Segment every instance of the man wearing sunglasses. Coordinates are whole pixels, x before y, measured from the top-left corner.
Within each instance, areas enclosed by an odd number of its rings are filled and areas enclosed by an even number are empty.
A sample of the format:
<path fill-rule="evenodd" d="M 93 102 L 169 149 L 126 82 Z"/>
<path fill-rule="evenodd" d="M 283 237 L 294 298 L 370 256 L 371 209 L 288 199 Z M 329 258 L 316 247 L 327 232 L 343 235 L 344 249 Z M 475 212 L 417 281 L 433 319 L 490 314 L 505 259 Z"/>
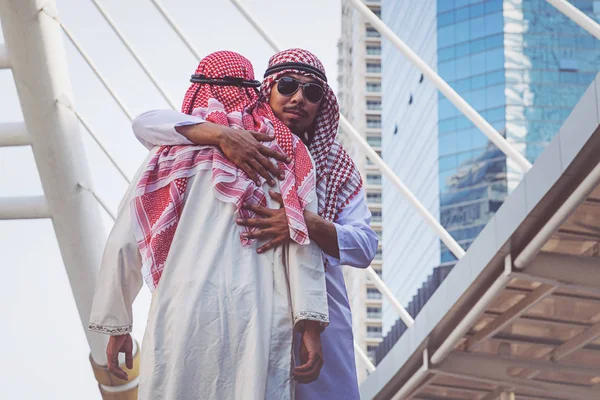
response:
<path fill-rule="evenodd" d="M 317 180 L 318 213 L 304 212 L 309 237 L 321 248 L 325 262 L 330 325 L 321 335 L 322 351 L 325 362 L 317 381 L 296 387 L 297 399 L 359 399 L 354 353 L 351 313 L 341 266 L 346 265 L 361 268 L 368 268 L 375 255 L 378 243 L 376 234 L 370 227 L 370 213 L 366 204 L 359 173 L 346 151 L 336 140 L 339 120 L 339 107 L 320 60 L 310 52 L 300 49 L 291 49 L 277 53 L 271 58 L 261 88 L 261 101 L 271 108 L 275 117 L 273 125 L 284 124 L 307 144 L 316 168 Z M 266 153 L 261 142 L 273 139 L 252 132 L 219 127 L 187 115 L 165 110 L 144 113 L 133 121 L 133 129 L 139 140 L 147 146 L 171 144 L 215 144 L 241 169 L 260 182 L 259 175 L 268 181 L 282 177 L 268 158 L 282 158 L 281 154 Z M 268 240 L 257 251 L 262 252 L 289 241 L 290 233 L 284 209 L 274 210 L 258 206 L 248 206 L 262 218 L 236 220 L 238 224 L 255 228 L 247 237 Z M 281 196 L 271 190 L 268 194 L 281 204 Z"/>

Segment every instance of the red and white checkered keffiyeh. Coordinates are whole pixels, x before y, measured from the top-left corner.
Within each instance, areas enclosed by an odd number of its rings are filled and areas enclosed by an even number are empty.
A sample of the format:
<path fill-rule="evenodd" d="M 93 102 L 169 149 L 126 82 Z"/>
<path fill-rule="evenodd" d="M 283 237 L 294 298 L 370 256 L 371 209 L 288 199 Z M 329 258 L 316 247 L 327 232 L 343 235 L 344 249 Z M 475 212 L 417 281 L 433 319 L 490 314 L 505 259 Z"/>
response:
<path fill-rule="evenodd" d="M 243 171 L 230 162 L 218 148 L 213 146 L 162 146 L 149 162 L 138 183 L 132 204 L 135 215 L 134 230 L 142 258 L 144 280 L 152 292 L 158 285 L 183 208 L 188 178 L 203 170 L 212 170 L 213 191 L 218 200 L 233 203 L 241 218 L 256 218 L 253 212 L 240 208 L 245 203 L 267 206 L 266 197 L 261 185 L 257 186 Z M 285 178 L 279 182 L 290 229 L 290 238 L 300 244 L 305 244 L 309 242 L 303 211 L 307 204 L 314 200 L 315 174 L 308 151 L 304 143 L 287 129 L 274 129 L 269 117 L 270 108 L 263 104 L 248 111 L 246 107 L 259 97 L 254 89 L 235 86 L 224 86 L 194 83 L 189 88 L 183 101 L 182 112 L 200 117 L 207 121 L 239 129 L 275 134 L 275 140 L 267 145 L 271 148 L 284 151 L 293 161 L 288 164 L 278 162 L 278 169 L 284 172 Z M 213 78 L 233 77 L 254 80 L 253 65 L 244 57 L 234 52 L 223 51 L 210 54 L 200 62 L 195 74 Z M 239 237 L 243 245 L 249 245 L 253 240 Z M 240 227 L 241 233 L 257 228 Z"/>
<path fill-rule="evenodd" d="M 336 96 L 330 86 L 316 74 L 296 69 L 285 69 L 266 77 L 261 87 L 262 101 L 270 98 L 272 88 L 276 80 L 286 73 L 294 73 L 309 76 L 319 81 L 325 89 L 325 95 L 316 119 L 315 128 L 309 150 L 316 165 L 317 183 L 317 193 L 319 205 L 319 215 L 330 221 L 334 221 L 344 207 L 360 190 L 362 186 L 362 180 L 359 172 L 348 153 L 336 139 L 339 121 L 339 107 Z M 293 48 L 276 53 L 269 61 L 269 68 L 285 63 L 303 63 L 318 69 L 326 77 L 325 70 L 320 60 L 312 53 L 304 49 Z M 275 119 L 275 130 L 282 123 Z"/>

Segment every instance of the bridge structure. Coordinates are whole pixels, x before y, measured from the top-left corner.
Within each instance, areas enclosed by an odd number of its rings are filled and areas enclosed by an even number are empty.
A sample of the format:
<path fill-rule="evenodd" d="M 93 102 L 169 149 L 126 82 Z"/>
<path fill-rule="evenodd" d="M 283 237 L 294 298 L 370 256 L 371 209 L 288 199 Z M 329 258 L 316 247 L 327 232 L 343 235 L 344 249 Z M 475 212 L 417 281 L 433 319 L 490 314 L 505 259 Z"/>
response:
<path fill-rule="evenodd" d="M 365 271 L 408 328 L 377 366 L 355 345 L 360 367 L 370 372 L 361 385 L 361 397 L 383 399 L 600 399 L 600 230 L 597 223 L 600 213 L 600 76 L 591 84 L 559 132 L 533 166 L 467 102 L 359 0 L 349 2 L 410 61 L 523 173 L 523 180 L 466 252 L 428 211 L 342 114 L 340 127 L 371 160 L 458 259 L 457 265 L 416 318 L 412 317 L 371 267 Z M 86 327 L 104 242 L 101 208 L 113 219 L 115 214 L 93 185 L 82 141 L 83 134 L 90 135 L 126 183 L 131 180 L 74 101 L 64 45 L 65 41 L 74 46 L 128 120 L 134 118 L 122 96 L 123 88 L 111 86 L 99 66 L 60 17 L 54 0 L 0 0 L 0 16 L 5 42 L 0 48 L 0 69 L 12 69 L 24 121 L 0 124 L 0 147 L 31 146 L 43 189 L 44 196 L 0 197 L 0 219 L 51 219 L 82 325 Z M 107 372 L 105 355 L 106 337 L 84 330 L 90 350 L 90 361 L 103 399 L 133 399 L 137 397 L 137 368 L 131 372 L 132 379 L 124 385 Z M 173 99 L 99 0 L 90 0 L 167 104 L 176 109 Z M 599 40 L 600 26 L 565 0 L 546 0 Z M 149 0 L 195 59 L 202 55 L 159 0 Z M 241 0 L 230 0 L 275 52 L 281 49 Z"/>

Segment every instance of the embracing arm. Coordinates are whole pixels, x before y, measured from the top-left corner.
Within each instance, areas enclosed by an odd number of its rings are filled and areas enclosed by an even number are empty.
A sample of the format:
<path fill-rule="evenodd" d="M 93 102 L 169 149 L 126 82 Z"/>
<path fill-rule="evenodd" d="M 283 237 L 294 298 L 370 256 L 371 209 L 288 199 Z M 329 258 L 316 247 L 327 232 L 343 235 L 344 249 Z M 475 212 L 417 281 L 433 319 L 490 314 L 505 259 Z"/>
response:
<path fill-rule="evenodd" d="M 364 198 L 364 193 L 361 189 L 342 211 L 335 222 L 327 221 L 315 213 L 307 210 L 303 211 L 310 239 L 314 241 L 330 260 L 331 264 L 338 264 L 347 265 L 359 268 L 367 268 L 375 257 L 378 245 L 377 235 L 369 225 L 371 215 Z M 249 238 L 272 239 L 256 250 L 260 253 L 280 245 L 290 238 L 290 233 L 287 219 L 284 208 L 276 209 L 270 209 L 257 205 L 245 205 L 244 207 L 256 213 L 260 217 L 248 219 L 236 219 L 237 224 L 245 226 L 259 228 L 251 232 L 243 233 L 244 237 Z M 270 189 L 269 195 L 280 204 L 284 205 L 280 194 Z"/>
<path fill-rule="evenodd" d="M 370 226 L 371 215 L 366 203 L 362 189 L 346 206 L 334 222 L 330 222 L 311 212 L 305 211 L 305 220 L 307 224 L 310 238 L 316 242 L 329 258 L 333 258 L 336 264 L 347 265 L 359 268 L 366 268 L 370 265 L 376 254 L 378 245 L 378 239 L 377 235 Z"/>
<path fill-rule="evenodd" d="M 213 145 L 219 147 L 225 156 L 252 179 L 260 185 L 259 175 L 268 181 L 271 186 L 275 184 L 273 177 L 282 177 L 276 166 L 268 159 L 270 158 L 284 162 L 290 162 L 286 155 L 265 146 L 260 142 L 269 142 L 274 140 L 274 136 L 263 133 L 258 133 L 229 127 L 205 121 L 201 118 L 170 110 L 154 110 L 142 114 L 134 119 L 132 126 L 134 134 L 141 143 L 150 150 L 153 146 L 174 145 Z"/>

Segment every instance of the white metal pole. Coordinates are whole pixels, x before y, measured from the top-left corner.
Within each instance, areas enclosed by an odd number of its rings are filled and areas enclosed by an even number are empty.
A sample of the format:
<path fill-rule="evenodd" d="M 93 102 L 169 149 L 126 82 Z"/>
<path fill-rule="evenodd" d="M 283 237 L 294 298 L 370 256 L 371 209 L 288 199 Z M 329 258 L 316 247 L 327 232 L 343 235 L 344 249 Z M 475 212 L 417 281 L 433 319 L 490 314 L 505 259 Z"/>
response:
<path fill-rule="evenodd" d="M 202 57 L 195 47 L 194 47 L 189 39 L 185 35 L 178 26 L 173 19 L 168 13 L 164 7 L 156 0 L 151 0 L 157 9 L 165 19 L 179 37 L 181 39 L 188 49 L 196 58 L 199 61 Z"/>
<path fill-rule="evenodd" d="M 165 90 L 159 85 L 157 80 L 144 63 L 128 41 L 126 40 L 124 36 L 102 6 L 101 6 L 97 0 L 91 0 L 106 21 L 139 65 L 163 97 L 171 107 L 172 109 L 177 110 L 178 108 L 173 101 L 169 96 Z"/>
<path fill-rule="evenodd" d="M 544 245 L 581 202 L 600 184 L 600 162 L 586 177 L 567 199 L 551 217 L 534 237 L 519 254 L 515 259 L 514 266 L 519 269 L 525 268 L 533 259 L 538 253 Z"/>
<path fill-rule="evenodd" d="M 402 305 L 380 277 L 372 267 L 368 267 L 367 272 L 369 276 L 379 291 L 383 293 L 396 311 L 402 320 L 406 325 L 409 329 L 414 323 L 414 320 Z"/>
<path fill-rule="evenodd" d="M 549 3 L 559 10 L 559 11 L 572 20 L 581 27 L 587 31 L 598 39 L 600 39 L 600 25 L 580 10 L 571 4 L 567 1 L 563 0 L 545 0 Z"/>
<path fill-rule="evenodd" d="M 108 83 L 105 77 L 101 74 L 99 70 L 95 64 L 76 39 L 71 31 L 55 16 L 49 14 L 49 16 L 57 21 L 60 25 L 62 29 L 73 45 L 78 51 L 103 85 L 122 110 L 129 120 L 132 121 L 133 117 L 131 113 L 124 104 L 115 91 Z"/>
<path fill-rule="evenodd" d="M 420 202 L 393 171 L 372 148 L 360 134 L 344 116 L 340 113 L 340 126 L 349 134 L 375 165 L 379 167 L 383 175 L 398 188 L 401 193 L 416 209 L 423 217 L 427 223 L 455 256 L 460 259 L 464 256 L 465 252 L 460 246 L 429 212 Z M 268 43 L 270 44 L 274 51 L 281 51 L 281 48 L 252 16 L 237 0 L 231 0 L 263 38 Z"/>
<path fill-rule="evenodd" d="M 451 102 L 500 149 L 505 155 L 516 163 L 523 172 L 527 172 L 531 167 L 531 163 L 517 150 L 498 132 L 449 85 L 430 67 L 407 45 L 360 0 L 349 0 L 356 9 L 360 13 L 372 24 L 374 28 L 394 44 L 404 56 L 408 58 L 445 96 Z"/>
<path fill-rule="evenodd" d="M 11 68 L 11 64 L 8 55 L 7 50 L 4 44 L 0 44 L 0 69 L 6 69 Z"/>
<path fill-rule="evenodd" d="M 394 185 L 424 219 L 429 226 L 449 249 L 459 260 L 464 256 L 465 252 L 462 248 L 428 210 L 423 205 L 410 190 L 393 171 L 373 149 L 347 119 L 340 115 L 340 122 L 343 130 L 351 135 L 356 143 L 364 150 L 367 156 L 378 167 L 383 175 Z"/>
<path fill-rule="evenodd" d="M 58 104 L 68 109 L 75 114 L 78 119 L 92 138 L 109 160 L 111 163 L 127 183 L 129 184 L 132 183 L 124 171 L 118 164 L 115 159 L 108 150 L 103 144 L 87 122 L 81 114 L 80 114 L 69 105 L 65 105 L 61 102 L 58 102 Z"/>
<path fill-rule="evenodd" d="M 97 202 L 106 212 L 111 218 L 114 221 L 116 221 L 116 216 L 109 207 L 107 203 L 100 198 L 95 191 L 84 186 L 80 185 L 80 187 L 82 190 L 87 192 L 91 194 Z"/>
<path fill-rule="evenodd" d="M 91 349 L 92 358 L 99 364 L 106 364 L 105 352 L 107 336 L 90 332 L 87 328 L 98 268 L 102 257 L 104 238 L 99 211 L 92 195 L 80 189 L 80 185 L 91 187 L 90 174 L 79 129 L 79 122 L 73 113 L 56 105 L 59 97 L 71 101 L 72 93 L 61 30 L 58 23 L 40 10 L 47 6 L 49 10 L 56 9 L 54 0 L 0 0 L 0 16 L 6 45 L 9 50 L 17 90 L 28 133 L 32 141 L 32 148 L 60 249 L 84 331 Z"/>
<path fill-rule="evenodd" d="M 0 197 L 0 220 L 23 219 L 30 219 L 51 218 L 51 214 L 48 208 L 48 205 L 44 196 L 31 196 L 27 197 Z"/>
<path fill-rule="evenodd" d="M 359 357 L 365 365 L 365 366 L 369 372 L 370 373 L 372 373 L 376 368 L 369 358 L 355 341 L 354 342 L 354 347 L 356 352 L 359 356 Z"/>
<path fill-rule="evenodd" d="M 426 348 L 423 352 L 423 364 L 411 377 L 392 398 L 392 400 L 403 400 L 415 390 L 426 376 L 430 373 L 429 365 L 428 352 Z"/>
<path fill-rule="evenodd" d="M 15 123 L 0 123 L 0 147 L 20 146 L 24 146 L 31 145 L 31 141 L 27 132 L 25 124 L 22 122 Z"/>

